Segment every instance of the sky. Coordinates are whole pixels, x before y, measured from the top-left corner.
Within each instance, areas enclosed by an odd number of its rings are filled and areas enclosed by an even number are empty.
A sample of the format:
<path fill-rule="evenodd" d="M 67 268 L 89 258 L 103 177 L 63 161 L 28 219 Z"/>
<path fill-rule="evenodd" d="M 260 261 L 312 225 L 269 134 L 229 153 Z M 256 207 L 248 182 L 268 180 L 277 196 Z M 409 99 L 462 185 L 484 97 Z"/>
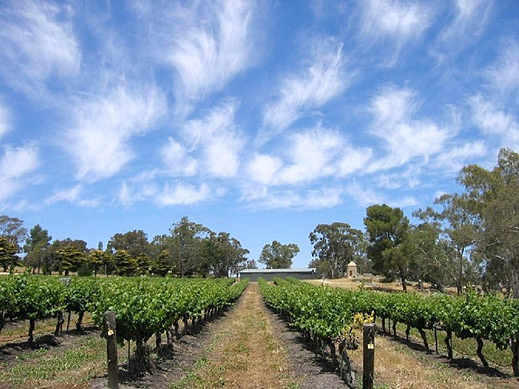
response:
<path fill-rule="evenodd" d="M 28 229 L 39 223 L 55 239 L 84 239 L 91 248 L 119 233 L 140 229 L 152 237 L 166 232 L 184 216 L 217 232 L 227 231 L 250 250 L 249 258 L 257 260 L 265 243 L 297 243 L 301 250 L 292 267 L 307 267 L 313 252 L 307 235 L 318 225 L 342 221 L 362 230 L 366 206 L 383 203 L 402 208 L 409 218 L 414 210 L 430 206 L 440 194 L 460 191 L 455 179 L 460 168 L 473 163 L 489 168 L 495 166 L 499 149 L 505 146 L 519 152 L 519 1 L 463 0 L 409 1 L 385 0 L 245 1 L 52 1 L 0 0 L 0 214 L 21 218 Z"/>

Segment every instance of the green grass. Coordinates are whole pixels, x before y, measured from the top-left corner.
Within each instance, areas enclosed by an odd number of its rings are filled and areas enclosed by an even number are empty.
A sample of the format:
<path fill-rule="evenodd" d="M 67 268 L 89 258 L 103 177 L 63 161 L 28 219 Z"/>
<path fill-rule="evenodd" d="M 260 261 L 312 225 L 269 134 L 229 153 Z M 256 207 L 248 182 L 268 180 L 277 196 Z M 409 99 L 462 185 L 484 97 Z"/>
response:
<path fill-rule="evenodd" d="M 95 337 L 87 339 L 85 343 L 77 347 L 65 351 L 56 355 L 49 356 L 50 353 L 45 349 L 41 349 L 22 354 L 17 359 L 10 368 L 0 371 L 0 382 L 6 382 L 19 385 L 28 381 L 53 380 L 54 379 L 59 380 L 61 373 L 67 371 L 75 371 L 89 363 L 95 361 L 105 358 L 104 351 L 105 343 L 103 339 Z M 88 374 L 80 377 L 82 381 L 92 378 Z"/>

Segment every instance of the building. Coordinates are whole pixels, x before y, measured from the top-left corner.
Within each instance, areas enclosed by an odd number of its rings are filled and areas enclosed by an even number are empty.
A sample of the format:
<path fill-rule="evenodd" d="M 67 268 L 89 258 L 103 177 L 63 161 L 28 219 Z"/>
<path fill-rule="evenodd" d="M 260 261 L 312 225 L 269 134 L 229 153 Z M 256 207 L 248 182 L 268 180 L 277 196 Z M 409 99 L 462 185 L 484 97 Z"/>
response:
<path fill-rule="evenodd" d="M 239 272 L 240 278 L 248 278 L 252 282 L 257 282 L 259 278 L 263 278 L 267 281 L 273 281 L 275 277 L 285 278 L 292 277 L 298 279 L 314 279 L 316 276 L 316 268 L 310 268 L 308 269 L 245 269 Z"/>
<path fill-rule="evenodd" d="M 357 266 L 355 263 L 356 262 L 351 261 L 347 266 L 347 272 L 346 277 L 349 278 L 356 278 L 358 277 Z"/>

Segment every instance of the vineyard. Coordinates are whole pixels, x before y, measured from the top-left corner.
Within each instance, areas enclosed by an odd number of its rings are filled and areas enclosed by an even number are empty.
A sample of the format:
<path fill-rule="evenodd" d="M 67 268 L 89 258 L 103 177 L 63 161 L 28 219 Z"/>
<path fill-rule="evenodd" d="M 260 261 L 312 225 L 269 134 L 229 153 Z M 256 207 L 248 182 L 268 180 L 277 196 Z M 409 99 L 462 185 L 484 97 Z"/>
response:
<path fill-rule="evenodd" d="M 117 340 L 120 345 L 134 340 L 136 347 L 136 364 L 134 368 L 139 371 L 148 368 L 143 346 L 152 335 L 156 335 L 156 347 L 161 348 L 162 334 L 166 334 L 168 347 L 172 347 L 173 337 L 179 337 L 179 320 L 184 322 L 184 331 L 188 331 L 189 323 L 193 326 L 201 319 L 215 315 L 238 298 L 246 286 L 248 281 L 235 282 L 231 279 L 209 280 L 205 279 L 139 278 L 115 278 L 105 279 L 76 277 L 62 280 L 58 278 L 21 275 L 0 278 L 0 331 L 8 321 L 29 321 L 28 344 L 34 344 L 34 330 L 36 321 L 55 317 L 56 323 L 54 335 L 58 336 L 62 333 L 66 315 L 73 312 L 77 314 L 76 329 L 81 330 L 84 313 L 89 312 L 98 328 L 102 329 L 105 311 L 115 311 L 117 318 Z"/>
<path fill-rule="evenodd" d="M 519 347 L 519 301 L 504 299 L 497 295 L 478 296 L 472 293 L 459 297 L 440 295 L 427 296 L 411 293 L 382 293 L 360 290 L 353 291 L 336 288 L 314 286 L 294 280 L 285 280 L 277 279 L 275 285 L 260 282 L 261 289 L 267 304 L 282 314 L 290 323 L 323 348 L 329 347 L 332 360 L 337 363 L 336 345 L 342 357 L 341 363 L 350 361 L 343 350 L 355 345 L 349 337 L 351 326 L 356 314 L 371 315 L 382 320 L 382 328 L 384 332 L 393 330 L 396 335 L 396 324 L 401 323 L 406 326 L 406 334 L 408 338 L 411 327 L 417 329 L 423 340 L 425 349 L 430 350 L 425 330 L 435 328 L 444 331 L 446 335 L 444 341 L 448 351 L 448 356 L 452 359 L 452 334 L 462 338 L 474 338 L 477 343 L 477 353 L 484 367 L 488 367 L 488 363 L 482 353 L 484 341 L 490 341 L 499 349 L 509 348 L 511 352 L 511 362 L 515 376 L 519 375 L 518 357 Z"/>
<path fill-rule="evenodd" d="M 35 326 L 41 320 L 52 324 L 55 337 L 62 336 L 64 323 L 72 324 L 78 335 L 83 333 L 84 318 L 91 320 L 97 329 L 97 337 L 107 338 L 104 328 L 105 312 L 114 311 L 117 318 L 117 341 L 120 346 L 132 344 L 134 352 L 126 367 L 127 371 L 135 376 L 156 371 L 155 361 L 150 358 L 153 340 L 153 352 L 166 358 L 175 358 L 173 350 L 179 347 L 179 339 L 188 334 L 200 323 L 217 316 L 224 308 L 233 304 L 247 287 L 247 280 L 237 282 L 232 279 L 190 279 L 151 277 L 100 278 L 33 276 L 25 274 L 0 277 L 0 332 L 7 324 L 28 322 L 27 344 L 33 346 L 33 351 L 41 350 L 35 335 Z M 473 293 L 457 297 L 441 294 L 424 295 L 415 293 L 383 293 L 361 289 L 353 290 L 314 285 L 289 278 L 284 280 L 277 278 L 273 284 L 260 279 L 259 288 L 263 301 L 303 335 L 318 356 L 327 360 L 344 384 L 351 387 L 356 385 L 355 373 L 360 371 L 352 356 L 360 343 L 359 329 L 364 323 L 376 321 L 383 333 L 396 335 L 397 329 L 404 328 L 407 340 L 413 334 L 419 334 L 427 351 L 432 347 L 425 331 L 444 334 L 440 342 L 446 348 L 449 359 L 453 357 L 453 338 L 473 339 L 476 354 L 484 367 L 489 367 L 482 350 L 485 343 L 493 344 L 495 348 L 508 351 L 514 375 L 518 375 L 519 304 L 517 300 L 506 299 L 494 294 L 479 296 Z M 226 329 L 229 344 L 240 353 L 251 337 L 259 344 L 262 338 L 270 336 L 265 353 L 275 348 L 276 339 L 261 326 L 261 336 L 257 334 L 259 322 L 265 327 L 270 319 L 262 316 L 260 305 L 252 311 L 249 307 L 240 329 Z M 87 346 L 79 346 L 76 353 L 87 353 Z M 199 375 L 212 377 L 214 369 Z M 246 350 L 246 355 L 238 358 L 251 359 L 250 352 Z M 280 380 L 297 381 L 281 375 Z M 87 344 L 94 343 L 97 349 L 100 345 L 89 339 Z M 210 379 L 222 380 L 220 375 Z M 74 323 L 68 323 L 72 314 Z M 227 357 L 228 351 L 221 351 Z M 242 340 L 235 344 L 237 337 Z"/>

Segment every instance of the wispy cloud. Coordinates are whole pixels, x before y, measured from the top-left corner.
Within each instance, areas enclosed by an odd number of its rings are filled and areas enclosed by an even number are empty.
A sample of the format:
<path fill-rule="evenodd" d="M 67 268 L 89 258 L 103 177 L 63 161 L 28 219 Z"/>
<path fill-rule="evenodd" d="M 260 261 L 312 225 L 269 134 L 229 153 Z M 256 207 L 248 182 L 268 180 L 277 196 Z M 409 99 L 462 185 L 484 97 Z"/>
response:
<path fill-rule="evenodd" d="M 126 180 L 121 183 L 119 191 L 116 198 L 117 202 L 125 207 L 129 207 L 138 202 L 146 200 L 156 195 L 159 191 L 159 186 L 155 183 L 156 171 L 151 172 L 145 172 Z"/>
<path fill-rule="evenodd" d="M 255 63 L 261 48 L 258 44 L 261 29 L 257 15 L 261 11 L 255 2 L 247 0 L 227 1 L 222 0 L 210 2 L 179 2 L 172 5 L 168 2 L 160 7 L 134 7 L 140 14 L 149 17 L 149 29 L 152 35 L 149 40 L 155 47 L 155 56 L 157 60 L 171 66 L 175 72 L 175 83 L 174 88 L 177 99 L 177 111 L 181 114 L 190 113 L 192 104 L 221 89 L 234 77 Z"/>
<path fill-rule="evenodd" d="M 69 153 L 77 168 L 76 179 L 83 181 L 92 182 L 113 176 L 135 156 L 129 144 L 131 137 L 145 134 L 165 112 L 165 99 L 161 92 L 153 86 L 136 90 L 121 86 L 103 94 L 91 96 L 77 101 L 73 115 L 73 121 L 70 128 L 66 131 L 65 140 L 62 145 Z"/>
<path fill-rule="evenodd" d="M 230 178 L 235 176 L 240 165 L 240 153 L 244 145 L 244 137 L 234 120 L 235 114 L 239 105 L 236 100 L 227 100 L 227 101 L 209 111 L 205 117 L 188 121 L 183 127 L 183 136 L 187 143 L 190 144 L 190 151 L 193 155 L 197 151 L 201 156 L 200 158 L 203 165 L 204 172 L 213 177 L 222 178 Z"/>
<path fill-rule="evenodd" d="M 488 68 L 486 72 L 492 89 L 498 92 L 501 96 L 506 97 L 509 93 L 519 91 L 519 45 L 514 41 L 509 41 L 501 48 L 501 52 L 495 63 Z"/>
<path fill-rule="evenodd" d="M 199 186 L 181 183 L 177 183 L 173 185 L 166 183 L 164 187 L 155 197 L 155 201 L 161 206 L 182 205 L 188 205 L 197 203 L 209 199 L 212 194 L 211 188 L 207 184 L 203 183 Z"/>
<path fill-rule="evenodd" d="M 450 22 L 441 30 L 439 34 L 432 53 L 441 60 L 448 58 L 453 58 L 454 54 L 468 46 L 481 37 L 487 26 L 493 5 L 493 0 L 456 0 L 453 4 L 453 16 Z"/>
<path fill-rule="evenodd" d="M 265 154 L 256 154 L 249 163 L 247 167 L 247 172 L 248 176 L 252 181 L 267 185 L 273 183 L 277 175 L 277 173 L 283 164 L 282 160 L 276 156 Z"/>
<path fill-rule="evenodd" d="M 394 0 L 361 0 L 359 3 L 362 9 L 361 28 L 361 39 L 365 41 L 389 43 L 391 44 L 392 52 L 391 57 L 386 65 L 391 66 L 395 64 L 403 48 L 407 45 L 420 38 L 423 33 L 429 28 L 433 14 L 432 9 L 428 8 L 422 3 Z"/>
<path fill-rule="evenodd" d="M 338 132 L 321 128 L 317 128 L 303 132 L 290 135 L 289 147 L 287 152 L 288 162 L 284 168 L 278 174 L 278 179 L 280 183 L 294 184 L 295 183 L 307 182 L 334 174 L 337 170 L 333 163 L 335 158 L 342 149 L 345 142 Z"/>
<path fill-rule="evenodd" d="M 1 138 L 11 130 L 11 115 L 10 111 L 7 107 L 7 106 L 3 104 L 1 100 L 0 101 L 0 138 Z"/>
<path fill-rule="evenodd" d="M 31 95 L 36 95 L 40 93 L 45 81 L 51 76 L 68 76 L 77 74 L 80 67 L 81 55 L 78 43 L 75 38 L 74 30 L 71 20 L 73 12 L 70 6 L 59 6 L 55 3 L 29 0 L 22 0 L 14 2 L 4 2 L 0 9 L 0 60 L 3 64 L 0 68 L 0 73 L 8 84 L 15 89 L 20 90 Z"/>
<path fill-rule="evenodd" d="M 99 197 L 93 198 L 85 198 L 82 194 L 84 188 L 82 184 L 78 184 L 68 189 L 59 190 L 45 200 L 45 204 L 50 205 L 59 202 L 66 202 L 83 207 L 96 207 L 101 204 L 101 200 Z"/>
<path fill-rule="evenodd" d="M 366 206 L 383 202 L 382 196 L 375 192 L 371 189 L 363 187 L 357 180 L 352 180 L 347 186 L 345 192 L 350 196 L 361 206 Z"/>
<path fill-rule="evenodd" d="M 262 209 L 320 209 L 331 208 L 341 203 L 343 191 L 341 188 L 327 187 L 312 189 L 301 190 L 287 189 L 270 189 L 264 186 L 249 186 L 242 189 L 242 200 L 248 203 L 250 207 Z"/>
<path fill-rule="evenodd" d="M 297 72 L 292 72 L 281 79 L 279 90 L 279 96 L 275 101 L 267 104 L 263 111 L 263 124 L 264 128 L 258 139 L 258 143 L 263 143 L 288 127 L 303 115 L 314 109 L 322 106 L 332 99 L 340 95 L 350 83 L 352 75 L 346 73 L 344 66 L 343 44 L 334 38 L 324 38 L 310 42 L 311 53 L 310 58 L 306 60 L 301 70 Z"/>
<path fill-rule="evenodd" d="M 470 102 L 472 110 L 472 118 L 477 127 L 481 129 L 485 135 L 499 136 L 501 140 L 501 146 L 519 148 L 519 122 L 515 115 L 500 108 L 494 102 L 487 100 L 480 95 L 471 97 Z"/>
<path fill-rule="evenodd" d="M 472 161 L 476 158 L 487 156 L 487 145 L 481 140 L 476 141 L 471 141 L 459 146 L 455 146 L 449 149 L 447 149 L 441 152 L 436 159 L 434 166 L 450 173 L 456 173 L 465 165 L 467 160 Z"/>
<path fill-rule="evenodd" d="M 383 89 L 371 102 L 370 110 L 374 117 L 371 133 L 383 140 L 388 153 L 386 157 L 371 165 L 370 170 L 385 169 L 400 166 L 410 161 L 414 157 L 420 157 L 426 159 L 430 156 L 440 152 L 448 138 L 454 135 L 454 130 L 440 127 L 435 123 L 427 119 L 414 119 L 415 114 L 420 104 L 414 92 L 408 89 L 401 89 L 391 86 Z"/>
<path fill-rule="evenodd" d="M 198 163 L 196 159 L 188 155 L 188 150 L 177 141 L 170 137 L 167 143 L 161 150 L 162 161 L 168 174 L 174 176 L 194 176 L 197 172 Z"/>
<path fill-rule="evenodd" d="M 0 159 L 0 201 L 4 201 L 23 188 L 30 183 L 26 180 L 29 173 L 33 172 L 39 166 L 38 148 L 34 145 L 27 145 L 18 147 L 4 146 L 4 152 Z"/>

